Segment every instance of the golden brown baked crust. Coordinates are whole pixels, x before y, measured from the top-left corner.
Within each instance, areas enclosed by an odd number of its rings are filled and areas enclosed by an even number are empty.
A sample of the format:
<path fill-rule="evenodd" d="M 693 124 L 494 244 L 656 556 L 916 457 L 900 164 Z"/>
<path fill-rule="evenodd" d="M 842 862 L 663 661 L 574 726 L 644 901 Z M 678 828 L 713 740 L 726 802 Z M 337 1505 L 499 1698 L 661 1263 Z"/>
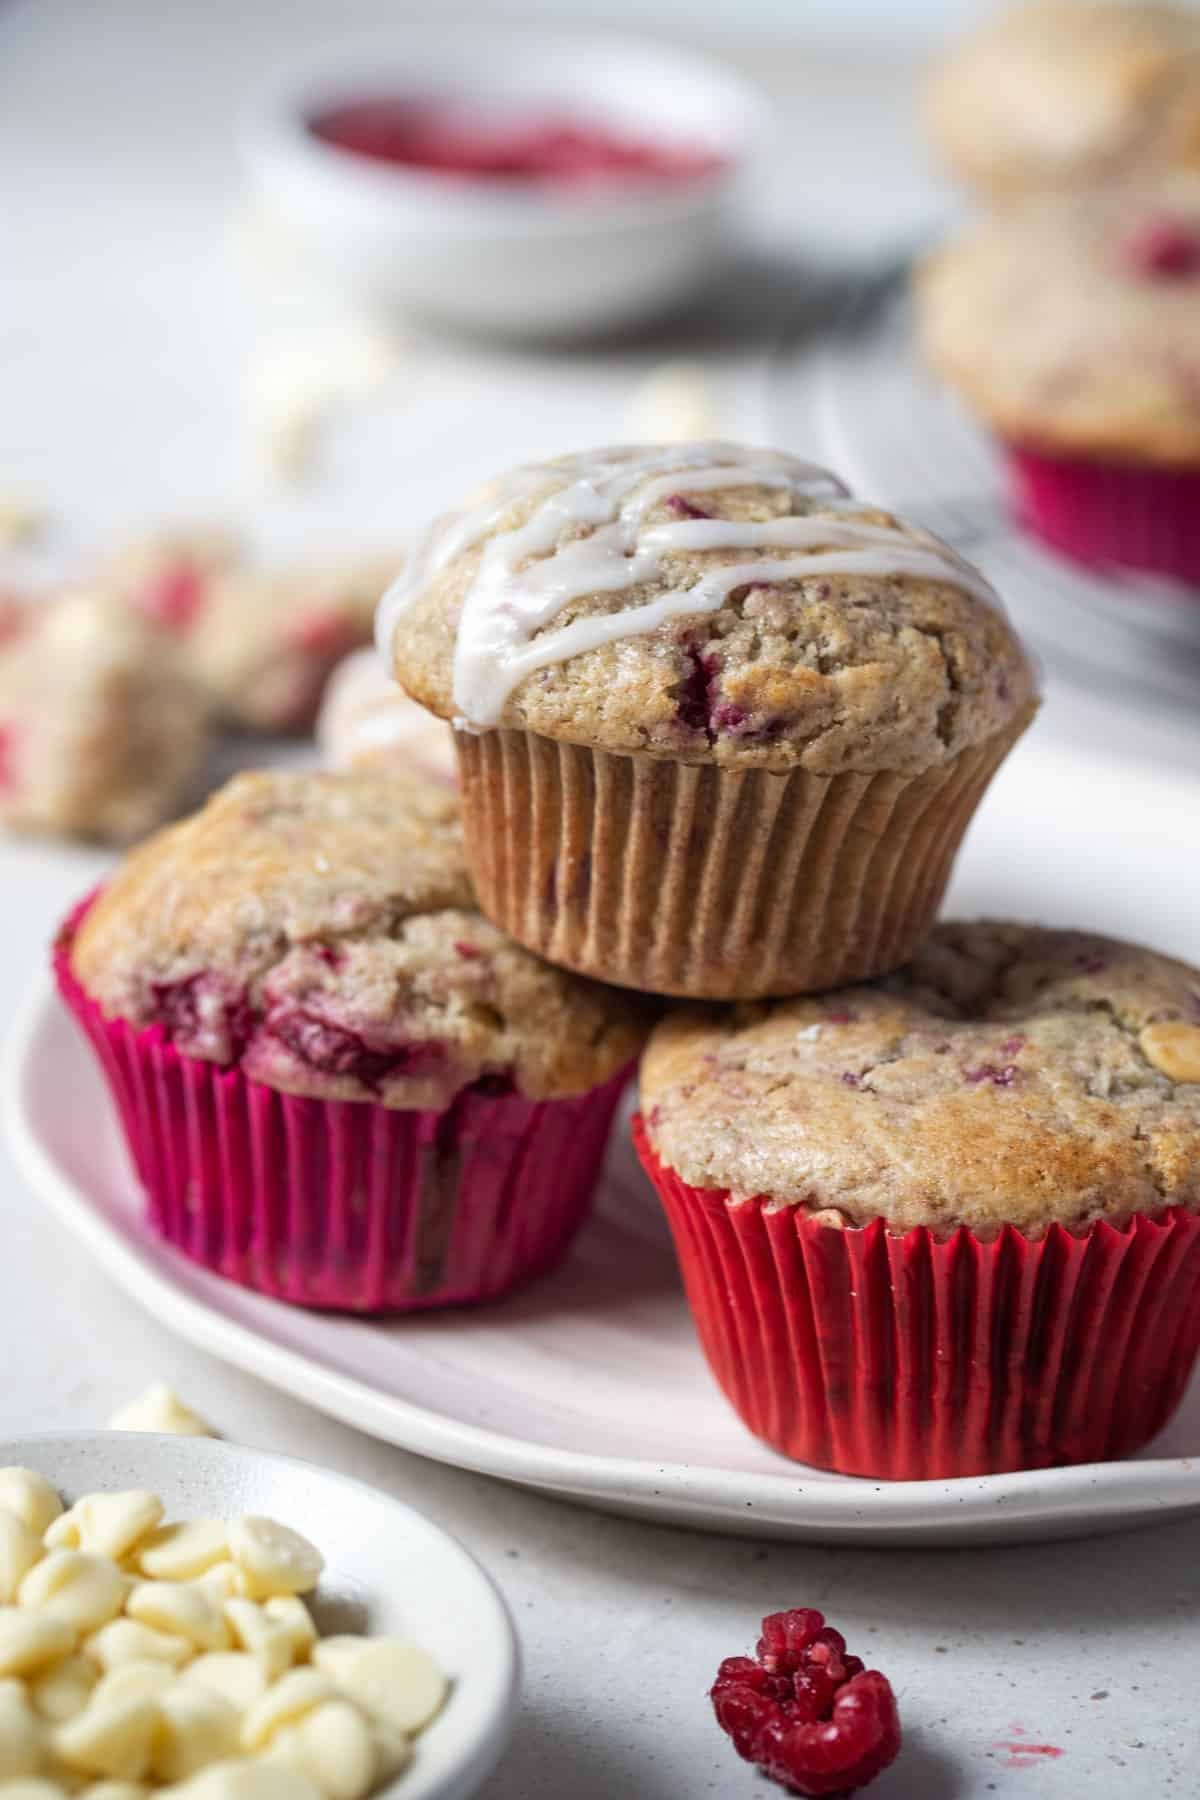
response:
<path fill-rule="evenodd" d="M 1070 456 L 1191 467 L 1200 462 L 1200 174 L 1043 200 L 985 221 L 932 255 L 917 274 L 916 297 L 922 342 L 933 365 L 1002 437 Z"/>
<path fill-rule="evenodd" d="M 197 814 L 142 845 L 118 871 L 83 920 L 72 952 L 73 973 L 106 1014 L 140 1026 L 159 1024 L 185 1054 L 231 1065 L 282 1091 L 416 1108 L 445 1106 L 463 1086 L 487 1078 L 509 1081 L 534 1100 L 582 1093 L 611 1077 L 635 1055 L 645 1031 L 641 1001 L 553 968 L 520 948 L 478 913 L 463 861 L 455 797 L 446 787 L 390 771 L 358 770 L 335 773 L 260 772 L 238 775 Z"/>
<path fill-rule="evenodd" d="M 1188 6 L 1130 3 L 1126 0 L 1032 0 L 1006 8 L 954 48 L 936 67 L 927 86 L 924 109 L 929 133 L 952 173 L 993 200 L 1007 200 L 1042 189 L 1128 173 L 1141 167 L 1200 167 L 1200 20 Z"/>
<path fill-rule="evenodd" d="M 881 982 L 814 998 L 731 1009 L 677 1008 L 657 1026 L 643 1059 L 640 1092 L 655 1153 L 692 1185 L 801 1205 L 837 1224 L 863 1225 L 880 1216 L 898 1232 L 923 1224 L 942 1234 L 962 1223 L 986 1234 L 1008 1223 L 1036 1236 L 1054 1220 L 1072 1228 L 1101 1217 L 1116 1221 L 1171 1205 L 1200 1209 L 1200 972 L 1145 949 L 1088 934 L 1008 924 L 941 924 L 910 967 Z"/>
<path fill-rule="evenodd" d="M 1002 611 L 953 582 L 910 575 L 805 575 L 806 551 L 771 548 L 769 557 L 795 564 L 796 576 L 736 587 L 720 610 L 670 618 L 645 635 L 625 636 L 528 673 L 515 687 L 498 723 L 569 743 L 731 768 L 916 773 L 945 763 L 1005 728 L 1032 704 L 1035 684 L 1027 656 Z M 537 506 L 578 478 L 579 458 L 563 459 L 535 472 L 540 478 L 506 509 L 483 539 L 453 557 L 420 588 L 397 620 L 393 648 L 396 677 L 413 697 L 445 719 L 457 716 L 453 679 L 458 622 L 485 544 L 525 523 Z M 746 562 L 746 550 L 710 549 L 672 552 L 661 577 L 568 601 L 551 627 L 647 604 L 727 564 Z M 693 493 L 706 518 L 755 522 L 824 512 L 823 502 L 765 486 L 744 485 Z M 687 469 L 681 464 L 677 492 L 655 501 L 644 513 L 644 530 L 679 520 L 672 503 L 689 504 Z M 878 509 L 842 505 L 839 516 L 887 526 L 896 522 Z M 590 532 L 574 520 L 563 527 L 551 553 Z M 905 527 L 909 547 L 922 541 Z"/>

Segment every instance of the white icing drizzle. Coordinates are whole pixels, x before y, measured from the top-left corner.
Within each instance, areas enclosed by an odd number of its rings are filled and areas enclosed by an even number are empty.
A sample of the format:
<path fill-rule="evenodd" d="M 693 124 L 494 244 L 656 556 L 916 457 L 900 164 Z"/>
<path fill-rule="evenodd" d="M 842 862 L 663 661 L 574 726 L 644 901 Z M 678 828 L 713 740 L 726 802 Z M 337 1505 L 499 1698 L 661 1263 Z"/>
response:
<path fill-rule="evenodd" d="M 453 559 L 482 541 L 480 561 L 463 603 L 456 642 L 454 692 L 459 727 L 486 729 L 499 723 L 511 691 L 531 672 L 608 643 L 651 633 L 668 619 L 718 610 L 737 587 L 813 575 L 909 576 L 952 583 L 991 605 L 1000 602 L 985 578 L 954 551 L 927 533 L 848 517 L 856 503 L 830 472 L 785 454 L 715 443 L 586 452 L 553 465 L 519 469 L 496 486 L 481 503 L 438 524 L 381 603 L 377 625 L 379 647 L 389 664 L 398 620 L 425 584 Z M 682 518 L 644 528 L 646 512 L 672 495 L 750 486 L 783 490 L 814 505 L 804 512 L 761 522 Z M 755 551 L 754 557 L 718 565 L 641 605 L 577 619 L 547 630 L 570 602 L 592 594 L 627 592 L 640 583 L 670 578 L 669 558 L 682 552 Z M 514 504 L 549 489 L 519 528 L 495 531 Z"/>

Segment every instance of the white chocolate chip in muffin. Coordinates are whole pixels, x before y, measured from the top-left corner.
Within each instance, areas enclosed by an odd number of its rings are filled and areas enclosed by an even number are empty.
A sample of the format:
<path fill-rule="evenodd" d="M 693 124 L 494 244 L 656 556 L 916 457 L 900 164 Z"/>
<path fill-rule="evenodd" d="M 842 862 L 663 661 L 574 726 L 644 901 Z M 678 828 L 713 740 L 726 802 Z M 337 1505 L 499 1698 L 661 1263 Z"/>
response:
<path fill-rule="evenodd" d="M 7 1605 L 13 1601 L 21 1581 L 43 1553 L 42 1541 L 14 1511 L 0 1505 L 0 1604 Z"/>
<path fill-rule="evenodd" d="M 161 1521 L 165 1508 L 157 1495 L 143 1489 L 114 1493 L 98 1493 L 85 1496 L 55 1520 L 44 1534 L 47 1547 L 77 1549 L 119 1560 L 131 1552 Z"/>
<path fill-rule="evenodd" d="M 54 1550 L 35 1565 L 24 1578 L 18 1591 L 19 1605 L 59 1619 L 82 1632 L 96 1629 L 121 1612 L 130 1583 L 113 1562 L 105 1557 L 72 1550 Z"/>
<path fill-rule="evenodd" d="M 1149 1062 L 1172 1081 L 1178 1083 L 1200 1083 L 1200 1026 L 1180 1021 L 1164 1021 L 1146 1026 L 1139 1035 L 1139 1046 Z"/>
<path fill-rule="evenodd" d="M 114 1430 L 163 1433 L 173 1435 L 198 1436 L 217 1436 L 212 1426 L 183 1402 L 165 1382 L 154 1382 L 132 1401 L 111 1416 L 107 1428 Z"/>
<path fill-rule="evenodd" d="M 233 1522 L 229 1532 L 230 1551 L 242 1574 L 247 1597 L 263 1599 L 279 1595 L 304 1593 L 316 1586 L 324 1565 L 319 1551 L 299 1533 L 270 1519 L 256 1516 L 246 1516 Z"/>
<path fill-rule="evenodd" d="M 61 1499 L 50 1483 L 37 1472 L 20 1466 L 0 1467 L 0 1505 L 18 1516 L 32 1532 L 41 1538 L 52 1522 L 63 1510 Z"/>

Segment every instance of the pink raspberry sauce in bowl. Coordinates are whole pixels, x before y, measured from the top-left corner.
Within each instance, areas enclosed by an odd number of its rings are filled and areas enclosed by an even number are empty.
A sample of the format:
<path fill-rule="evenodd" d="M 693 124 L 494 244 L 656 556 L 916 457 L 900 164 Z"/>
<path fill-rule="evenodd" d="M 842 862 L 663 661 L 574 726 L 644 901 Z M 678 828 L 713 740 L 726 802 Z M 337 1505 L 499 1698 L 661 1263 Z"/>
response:
<path fill-rule="evenodd" d="M 628 39 L 487 28 L 450 34 L 405 33 L 280 74 L 249 109 L 242 132 L 243 157 L 259 204 L 283 226 L 315 271 L 373 302 L 397 305 L 456 327 L 517 337 L 576 337 L 628 326 L 680 306 L 720 267 L 742 174 L 763 133 L 765 105 L 743 80 L 702 56 Z"/>

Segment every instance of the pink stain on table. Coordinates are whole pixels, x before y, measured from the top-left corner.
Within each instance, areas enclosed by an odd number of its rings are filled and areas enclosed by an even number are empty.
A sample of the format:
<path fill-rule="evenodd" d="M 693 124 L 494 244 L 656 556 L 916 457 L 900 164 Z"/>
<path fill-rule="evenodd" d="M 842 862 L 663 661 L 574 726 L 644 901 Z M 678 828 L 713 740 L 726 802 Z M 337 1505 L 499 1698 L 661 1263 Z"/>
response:
<path fill-rule="evenodd" d="M 992 1748 L 1009 1752 L 1001 1767 L 1016 1770 L 1027 1770 L 1037 1767 L 1040 1759 L 1055 1760 L 1066 1754 L 1061 1747 L 1046 1743 L 1029 1742 L 1026 1728 L 1018 1724 L 1012 1724 L 1009 1728 L 1013 1735 L 1012 1739 L 997 1741 Z"/>

